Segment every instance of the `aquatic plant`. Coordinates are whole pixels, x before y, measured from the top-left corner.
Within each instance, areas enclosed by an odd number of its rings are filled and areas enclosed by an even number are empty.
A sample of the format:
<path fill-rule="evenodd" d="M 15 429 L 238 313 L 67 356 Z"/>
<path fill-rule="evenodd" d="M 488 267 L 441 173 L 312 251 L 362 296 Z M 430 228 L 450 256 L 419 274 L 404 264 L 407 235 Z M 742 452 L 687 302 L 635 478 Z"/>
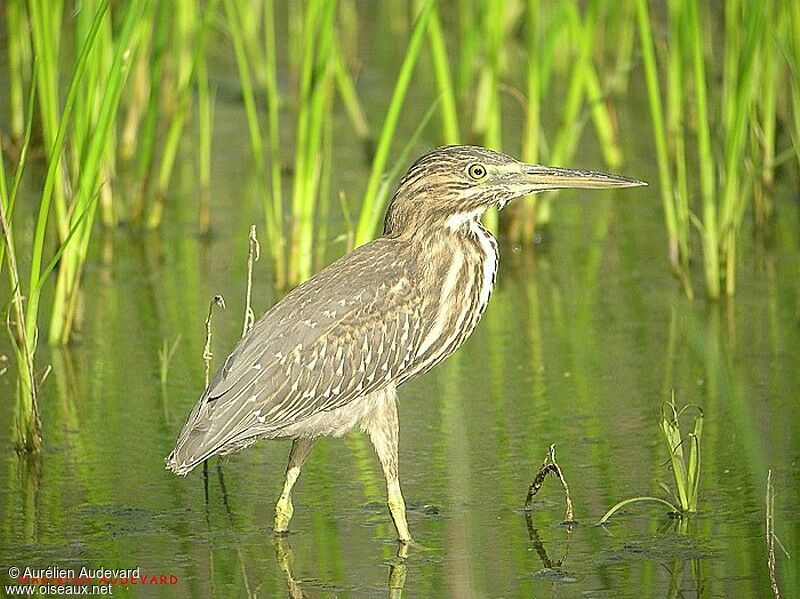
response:
<path fill-rule="evenodd" d="M 669 261 L 689 297 L 693 295 L 690 265 L 692 255 L 691 228 L 699 230 L 706 292 L 711 299 L 735 293 L 738 238 L 752 197 L 756 224 L 767 225 L 773 212 L 770 191 L 779 154 L 776 125 L 784 118 L 777 110 L 782 96 L 797 88 L 797 74 L 791 62 L 792 50 L 800 41 L 789 35 L 793 9 L 785 3 L 763 5 L 734 1 L 726 3 L 723 10 L 722 92 L 706 82 L 719 74 L 714 64 L 706 66 L 713 37 L 696 0 L 672 0 L 669 4 L 669 27 L 661 77 L 654 51 L 655 37 L 650 26 L 647 0 L 636 0 L 637 20 L 645 71 L 669 247 Z M 699 207 L 691 199 L 690 173 L 695 172 L 687 157 L 697 155 L 696 173 L 699 180 Z M 666 116 L 661 103 L 662 89 L 666 96 Z M 685 132 L 691 126 L 694 144 Z"/>
<path fill-rule="evenodd" d="M 775 493 L 774 486 L 772 482 L 772 470 L 770 469 L 767 475 L 767 479 L 765 499 L 765 536 L 768 555 L 767 562 L 771 589 L 775 598 L 780 599 L 781 595 L 778 584 L 777 568 L 776 564 L 775 545 L 777 538 L 774 531 L 774 511 Z"/>
<path fill-rule="evenodd" d="M 74 326 L 80 290 L 80 283 L 96 214 L 98 197 L 102 196 L 107 179 L 114 170 L 109 158 L 114 156 L 109 147 L 109 140 L 113 137 L 122 92 L 137 45 L 136 32 L 144 3 L 128 4 L 121 15 L 121 25 L 115 37 L 111 39 L 110 18 L 105 9 L 107 2 L 101 2 L 93 13 L 88 13 L 93 19 L 91 31 L 96 27 L 99 34 L 91 40 L 112 46 L 109 65 L 97 59 L 94 44 L 90 44 L 85 77 L 75 89 L 78 98 L 89 90 L 85 101 L 76 103 L 75 117 L 92 123 L 92 127 L 72 127 L 73 135 L 70 145 L 78 169 L 74 170 L 71 180 L 72 197 L 69 205 L 62 201 L 59 223 L 67 232 L 75 231 L 75 242 L 66 246 L 60 260 L 49 330 L 50 343 L 66 343 Z M 58 120 L 60 131 L 73 123 L 64 113 Z M 54 151 L 50 153 L 50 164 L 58 164 L 62 153 Z M 59 216 L 59 203 L 64 198 L 56 198 L 56 215 Z M 63 232 L 60 236 L 63 243 L 67 234 Z M 35 287 L 32 279 L 31 288 Z"/>
<path fill-rule="evenodd" d="M 7 184 L 3 154 L 0 150 L 0 238 L 3 242 L 0 246 L 0 274 L 5 264 L 12 296 L 8 309 L 10 313 L 6 320 L 17 369 L 17 403 L 15 423 L 15 434 L 18 447 L 28 451 L 38 451 L 41 446 L 40 422 L 37 398 L 37 387 L 33 356 L 36 344 L 35 339 L 28 340 L 25 324 L 25 307 L 22 294 L 20 270 L 17 260 L 15 240 L 11 216 L 12 216 L 21 177 L 26 163 L 30 142 L 34 94 L 31 92 L 25 131 L 19 160 L 15 170 L 11 188 Z"/>
<path fill-rule="evenodd" d="M 613 515 L 622 508 L 633 503 L 646 502 L 657 502 L 669 508 L 671 513 L 682 517 L 696 512 L 698 507 L 700 472 L 700 447 L 703 425 L 703 411 L 696 407 L 697 414 L 694 419 L 692 430 L 684 436 L 681 431 L 679 419 L 692 406 L 686 406 L 679 410 L 675 407 L 674 392 L 672 398 L 662 406 L 662 412 L 659 424 L 669 452 L 669 461 L 673 475 L 674 490 L 663 482 L 659 485 L 669 495 L 669 500 L 651 496 L 638 496 L 618 502 L 598 521 L 598 525 L 604 524 Z"/>
<path fill-rule="evenodd" d="M 163 339 L 161 348 L 158 349 L 159 367 L 159 378 L 162 388 L 166 386 L 169 378 L 169 371 L 172 360 L 176 352 L 181 340 L 181 336 L 179 335 L 170 343 L 167 339 Z"/>
<path fill-rule="evenodd" d="M 383 175 L 389 158 L 390 145 L 395 135 L 400 113 L 422 45 L 423 39 L 433 12 L 435 0 L 426 0 L 420 10 L 411 33 L 402 64 L 398 73 L 394 89 L 385 115 L 362 204 L 355 235 L 355 245 L 361 245 L 372 239 L 377 231 L 386 203 L 378 200 Z"/>
<path fill-rule="evenodd" d="M 574 509 L 568 485 L 561 469 L 555 458 L 555 445 L 550 445 L 548 452 L 541 466 L 537 472 L 529 486 L 524 505 L 524 510 L 529 513 L 532 509 L 532 502 L 535 495 L 540 491 L 544 481 L 548 474 L 550 474 L 559 480 L 564 491 L 565 499 L 565 522 L 574 522 Z"/>
<path fill-rule="evenodd" d="M 48 167 L 39 201 L 38 214 L 32 242 L 29 282 L 26 292 L 27 304 L 22 303 L 23 281 L 16 258 L 19 248 L 13 234 L 13 213 L 22 173 L 25 168 L 30 141 L 36 95 L 33 88 L 29 92 L 25 140 L 20 153 L 11 190 L 7 186 L 3 162 L 0 157 L 0 202 L 3 208 L 3 246 L 0 258 L 5 255 L 11 284 L 14 333 L 12 339 L 17 365 L 18 381 L 17 444 L 24 451 L 38 451 L 41 447 L 37 403 L 37 384 L 34 359 L 38 339 L 39 309 L 42 287 L 58 262 L 65 263 L 65 254 L 80 243 L 80 233 L 90 208 L 95 206 L 96 181 L 101 165 L 99 150 L 95 135 L 102 135 L 103 118 L 98 124 L 96 131 L 87 141 L 89 157 L 84 162 L 86 168 L 77 182 L 76 198 L 68 213 L 64 196 L 56 196 L 57 182 L 65 173 L 63 155 L 67 139 L 67 132 L 78 95 L 78 89 L 86 73 L 91 51 L 101 29 L 108 3 L 100 2 L 78 56 L 64 106 L 60 114 L 42 114 L 42 122 L 50 118 L 52 128 L 46 136 L 51 138 Z M 56 251 L 46 266 L 42 266 L 46 244 L 50 241 L 48 233 L 48 221 L 51 202 L 56 204 L 56 217 L 63 219 L 57 226 Z M 40 95 L 52 96 L 51 81 L 40 69 L 49 67 L 47 58 L 39 62 L 38 55 L 30 78 Z M 81 260 L 71 262 L 73 276 L 82 265 Z M 54 40 L 40 39 L 33 44 L 46 45 Z M 46 106 L 40 98 L 37 103 L 41 112 L 45 112 Z M 91 185 L 86 182 L 93 174 L 95 178 Z M 45 27 L 42 22 L 32 29 Z M 110 118 L 106 113 L 105 123 Z M 72 290 L 77 292 L 77 284 Z"/>

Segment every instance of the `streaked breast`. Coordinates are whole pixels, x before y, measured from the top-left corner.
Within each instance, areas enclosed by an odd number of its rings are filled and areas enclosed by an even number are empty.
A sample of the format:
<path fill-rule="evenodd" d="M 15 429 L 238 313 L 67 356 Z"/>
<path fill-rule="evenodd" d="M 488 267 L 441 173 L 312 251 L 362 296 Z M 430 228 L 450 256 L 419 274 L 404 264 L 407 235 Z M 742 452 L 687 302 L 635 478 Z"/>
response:
<path fill-rule="evenodd" d="M 497 241 L 478 221 L 470 221 L 464 228 L 456 243 L 444 250 L 451 260 L 440 282 L 437 300 L 430 308 L 433 315 L 431 323 L 426 329 L 417 350 L 413 366 L 401 378 L 400 383 L 416 374 L 430 370 L 461 346 L 475 328 L 486 308 L 495 282 L 498 260 Z"/>

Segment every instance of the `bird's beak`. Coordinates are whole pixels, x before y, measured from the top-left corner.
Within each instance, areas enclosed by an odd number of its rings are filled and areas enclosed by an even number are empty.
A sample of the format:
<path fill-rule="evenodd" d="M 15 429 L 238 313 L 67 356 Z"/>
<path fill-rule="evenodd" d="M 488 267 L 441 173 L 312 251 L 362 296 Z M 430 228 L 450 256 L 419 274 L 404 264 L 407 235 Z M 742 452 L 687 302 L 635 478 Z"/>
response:
<path fill-rule="evenodd" d="M 646 182 L 613 174 L 598 172 L 526 164 L 522 166 L 522 178 L 525 186 L 529 186 L 534 191 L 568 188 L 595 189 L 618 188 L 628 187 L 647 186 Z"/>

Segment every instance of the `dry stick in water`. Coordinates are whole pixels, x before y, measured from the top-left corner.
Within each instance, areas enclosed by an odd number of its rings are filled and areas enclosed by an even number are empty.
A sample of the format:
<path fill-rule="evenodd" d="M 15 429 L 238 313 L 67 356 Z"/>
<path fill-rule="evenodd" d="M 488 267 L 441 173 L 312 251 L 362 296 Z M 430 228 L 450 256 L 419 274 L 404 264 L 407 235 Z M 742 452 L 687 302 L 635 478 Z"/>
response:
<path fill-rule="evenodd" d="M 206 337 L 203 353 L 203 359 L 205 363 L 205 384 L 207 389 L 210 379 L 210 367 L 213 356 L 211 349 L 212 335 L 212 323 L 213 311 L 215 306 L 225 309 L 226 307 L 224 299 L 222 295 L 215 295 L 209 305 L 208 315 L 205 321 Z M 217 461 L 217 472 L 222 493 L 223 501 L 230 523 L 233 524 L 233 517 L 228 501 L 228 496 L 220 463 Z M 208 460 L 204 460 L 203 465 L 204 494 L 205 498 L 206 514 L 207 521 L 210 526 L 209 499 L 209 487 Z M 254 596 L 249 590 L 249 585 L 241 554 L 241 550 L 237 550 L 242 566 L 242 571 L 244 576 L 245 586 L 248 591 L 248 596 Z M 255 229 L 251 226 L 251 239 L 254 239 Z M 248 309 L 249 307 L 249 292 L 248 294 Z M 258 253 L 256 249 L 256 260 Z"/>
<path fill-rule="evenodd" d="M 212 332 L 211 323 L 212 325 L 213 309 L 215 305 L 225 310 L 225 302 L 222 295 L 215 295 L 209 305 L 208 315 L 205 321 L 206 339 L 203 351 L 203 358 L 205 365 L 205 384 L 207 388 L 210 381 L 210 368 L 213 355 L 211 350 Z"/>
<path fill-rule="evenodd" d="M 210 380 L 210 369 L 213 356 L 211 349 L 212 333 L 212 324 L 213 310 L 215 305 L 225 310 L 225 302 L 223 296 L 219 295 L 215 295 L 209 305 L 208 314 L 205 323 L 206 338 L 202 356 L 205 364 L 205 387 L 208 388 Z M 203 463 L 203 475 L 204 483 L 205 503 L 208 507 L 209 496 L 208 487 L 208 464 L 206 459 Z"/>
<path fill-rule="evenodd" d="M 773 471 L 768 470 L 766 494 L 766 539 L 768 551 L 768 566 L 771 588 L 776 599 L 780 599 L 781 596 L 777 582 L 775 548 L 774 519 L 774 489 L 771 478 Z"/>
<path fill-rule="evenodd" d="M 574 521 L 574 514 L 573 505 L 568 486 L 562 471 L 555 458 L 555 445 L 550 445 L 547 455 L 543 463 L 530 485 L 525 502 L 524 511 L 531 511 L 532 498 L 538 493 L 542 486 L 547 474 L 552 474 L 558 478 L 564 488 L 566 506 L 565 521 L 570 522 Z"/>
<path fill-rule="evenodd" d="M 247 334 L 252 327 L 255 320 L 254 313 L 251 306 L 252 284 L 253 265 L 260 257 L 260 245 L 256 236 L 256 226 L 251 224 L 249 232 L 249 240 L 247 264 L 247 279 L 246 296 L 245 313 L 242 336 L 243 337 Z"/>

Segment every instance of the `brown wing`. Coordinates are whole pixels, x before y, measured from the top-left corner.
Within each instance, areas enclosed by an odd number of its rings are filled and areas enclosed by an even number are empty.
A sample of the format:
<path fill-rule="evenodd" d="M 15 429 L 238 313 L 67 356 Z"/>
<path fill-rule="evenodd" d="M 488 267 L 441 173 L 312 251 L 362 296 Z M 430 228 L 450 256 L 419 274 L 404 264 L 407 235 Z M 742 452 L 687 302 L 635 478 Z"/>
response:
<path fill-rule="evenodd" d="M 412 281 L 405 276 L 407 265 L 393 257 L 399 255 L 391 245 L 400 241 L 379 239 L 350 253 L 293 291 L 260 319 L 227 359 L 192 412 L 168 461 L 168 466 L 177 473 L 185 473 L 198 463 L 228 446 L 245 445 L 249 439 L 270 434 L 319 412 L 339 408 L 360 397 L 383 387 L 413 360 L 420 335 L 421 296 Z"/>

